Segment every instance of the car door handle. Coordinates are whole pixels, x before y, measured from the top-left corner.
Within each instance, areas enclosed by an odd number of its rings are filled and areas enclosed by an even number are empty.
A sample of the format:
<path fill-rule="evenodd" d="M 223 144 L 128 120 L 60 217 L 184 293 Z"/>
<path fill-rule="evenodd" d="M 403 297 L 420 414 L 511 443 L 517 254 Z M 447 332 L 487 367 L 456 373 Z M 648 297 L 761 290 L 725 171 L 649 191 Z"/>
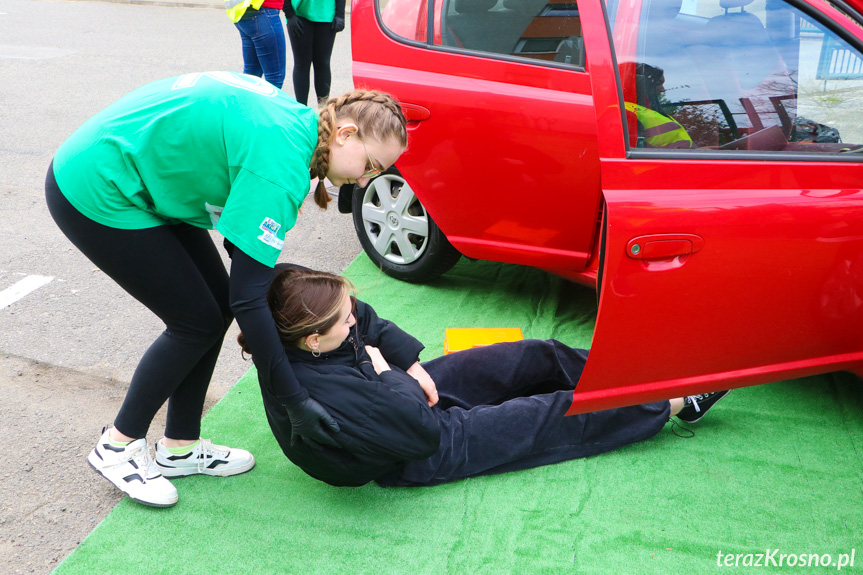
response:
<path fill-rule="evenodd" d="M 630 258 L 643 260 L 670 259 L 695 253 L 702 249 L 705 241 L 700 236 L 692 234 L 655 234 L 641 236 L 631 239 L 626 246 L 626 253 Z"/>
<path fill-rule="evenodd" d="M 430 117 L 430 111 L 426 108 L 422 106 L 402 102 L 400 105 L 406 120 L 409 122 L 417 122 L 425 120 Z"/>

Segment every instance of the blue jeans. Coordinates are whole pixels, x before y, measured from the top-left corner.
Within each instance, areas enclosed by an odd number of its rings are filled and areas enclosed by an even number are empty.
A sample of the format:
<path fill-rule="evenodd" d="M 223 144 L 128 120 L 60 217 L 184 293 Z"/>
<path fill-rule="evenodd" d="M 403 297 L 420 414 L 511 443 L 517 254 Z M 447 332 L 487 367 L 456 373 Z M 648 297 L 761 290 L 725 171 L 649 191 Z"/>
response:
<path fill-rule="evenodd" d="M 571 348 L 555 340 L 523 340 L 467 350 L 440 357 L 422 365 L 436 382 L 440 400 L 433 410 L 440 424 L 441 440 L 439 451 L 431 458 L 406 463 L 401 472 L 376 481 L 383 486 L 410 486 L 433 485 L 468 477 L 520 470 L 598 454 L 651 437 L 661 429 L 669 418 L 669 402 L 665 401 L 598 412 L 564 417 L 572 401 L 572 395 L 587 359 L 587 351 Z"/>
<path fill-rule="evenodd" d="M 262 7 L 260 10 L 248 9 L 240 20 L 235 25 L 241 34 L 244 65 L 243 73 L 259 77 L 263 75 L 264 79 L 278 88 L 282 87 L 286 72 L 286 46 L 284 30 L 278 9 Z"/>

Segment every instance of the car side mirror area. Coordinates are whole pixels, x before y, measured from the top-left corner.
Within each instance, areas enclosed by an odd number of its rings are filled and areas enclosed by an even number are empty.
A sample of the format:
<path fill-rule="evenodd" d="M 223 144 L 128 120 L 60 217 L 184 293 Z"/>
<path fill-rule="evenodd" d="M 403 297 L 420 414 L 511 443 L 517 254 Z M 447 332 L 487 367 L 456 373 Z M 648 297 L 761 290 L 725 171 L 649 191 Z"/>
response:
<path fill-rule="evenodd" d="M 352 213 L 352 204 L 355 185 L 353 184 L 345 184 L 339 187 L 338 204 L 338 211 L 343 214 L 348 214 Z"/>

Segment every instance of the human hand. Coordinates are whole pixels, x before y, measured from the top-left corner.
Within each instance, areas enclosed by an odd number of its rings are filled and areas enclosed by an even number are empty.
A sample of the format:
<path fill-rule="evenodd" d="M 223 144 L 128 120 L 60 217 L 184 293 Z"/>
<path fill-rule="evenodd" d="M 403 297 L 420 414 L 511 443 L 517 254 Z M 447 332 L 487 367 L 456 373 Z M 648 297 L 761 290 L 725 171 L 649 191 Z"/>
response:
<path fill-rule="evenodd" d="M 417 380 L 427 398 L 427 402 L 430 407 L 435 405 L 439 400 L 438 394 L 435 383 L 431 377 L 418 361 L 417 361 L 405 372 Z"/>
<path fill-rule="evenodd" d="M 343 31 L 345 28 L 345 19 L 341 17 L 336 16 L 332 23 L 332 29 L 337 33 Z"/>
<path fill-rule="evenodd" d="M 371 359 L 373 367 L 379 376 L 384 371 L 390 370 L 390 367 L 382 355 L 379 349 L 373 346 L 368 345 L 364 346 Z"/>
<path fill-rule="evenodd" d="M 302 20 L 299 16 L 295 15 L 287 18 L 287 26 L 289 34 L 296 37 L 302 35 L 304 28 L 304 24 Z"/>
<path fill-rule="evenodd" d="M 338 443 L 330 436 L 329 432 L 339 432 L 339 426 L 322 405 L 310 397 L 298 403 L 285 406 L 291 423 L 293 435 L 290 444 L 295 445 L 298 436 L 306 443 L 313 447 L 320 447 L 319 444 L 329 445 L 333 447 L 339 447 Z"/>

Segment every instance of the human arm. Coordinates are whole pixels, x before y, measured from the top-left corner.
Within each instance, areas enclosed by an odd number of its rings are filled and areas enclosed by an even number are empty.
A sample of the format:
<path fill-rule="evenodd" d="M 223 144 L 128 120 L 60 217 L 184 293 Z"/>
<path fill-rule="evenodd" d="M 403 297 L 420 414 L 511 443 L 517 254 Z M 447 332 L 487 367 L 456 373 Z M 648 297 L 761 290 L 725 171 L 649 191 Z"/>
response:
<path fill-rule="evenodd" d="M 333 30 L 337 33 L 343 31 L 345 28 L 345 10 L 346 0 L 335 0 L 335 16 L 332 25 Z"/>
<path fill-rule="evenodd" d="M 399 367 L 419 382 L 420 386 L 425 394 L 429 407 L 434 405 L 439 401 L 435 383 L 431 377 L 421 365 L 417 359 L 424 346 L 415 338 L 400 328 L 393 322 L 380 318 L 371 306 L 358 300 L 356 312 L 361 331 L 364 335 L 363 341 L 380 349 L 380 353 L 387 361 Z"/>
<path fill-rule="evenodd" d="M 342 427 L 339 442 L 342 448 L 355 454 L 396 463 L 428 457 L 438 450 L 439 442 L 439 428 L 437 420 L 416 380 L 397 367 L 389 365 L 377 349 L 367 345 L 362 352 L 374 371 L 353 367 L 325 366 L 317 368 L 321 371 L 309 382 L 309 391 L 318 398 L 337 416 Z"/>
<path fill-rule="evenodd" d="M 368 304 L 357 299 L 355 312 L 358 330 L 362 338 L 363 343 L 379 348 L 382 354 L 390 364 L 394 365 L 406 371 L 417 362 L 420 353 L 424 348 L 423 344 L 391 321 L 379 317 L 373 308 Z"/>
<path fill-rule="evenodd" d="M 417 381 L 425 395 L 429 408 L 438 402 L 438 395 L 434 381 L 418 361 L 417 361 L 405 372 Z M 378 348 L 366 344 L 365 348 L 371 359 L 373 367 L 379 375 L 383 372 L 390 370 L 390 366 Z"/>
<path fill-rule="evenodd" d="M 286 18 L 288 31 L 293 36 L 298 36 L 302 34 L 304 30 L 304 24 L 302 18 L 295 13 L 291 0 L 285 0 L 283 10 Z"/>
<path fill-rule="evenodd" d="M 294 433 L 306 440 L 331 445 L 338 445 L 328 433 L 339 431 L 338 424 L 317 401 L 309 397 L 308 393 L 298 382 L 278 335 L 266 298 L 267 291 L 273 278 L 273 270 L 249 256 L 237 248 L 233 248 L 230 279 L 230 303 L 232 311 L 251 351 L 259 377 L 288 411 Z"/>
<path fill-rule="evenodd" d="M 379 376 L 382 372 L 391 370 L 389 365 L 382 355 L 379 349 L 366 344 L 365 349 L 371 359 L 374 370 Z"/>
<path fill-rule="evenodd" d="M 429 406 L 433 406 L 438 403 L 439 398 L 435 382 L 427 371 L 421 365 L 418 360 L 411 367 L 406 370 L 406 373 L 417 380 L 425 395 Z"/>

